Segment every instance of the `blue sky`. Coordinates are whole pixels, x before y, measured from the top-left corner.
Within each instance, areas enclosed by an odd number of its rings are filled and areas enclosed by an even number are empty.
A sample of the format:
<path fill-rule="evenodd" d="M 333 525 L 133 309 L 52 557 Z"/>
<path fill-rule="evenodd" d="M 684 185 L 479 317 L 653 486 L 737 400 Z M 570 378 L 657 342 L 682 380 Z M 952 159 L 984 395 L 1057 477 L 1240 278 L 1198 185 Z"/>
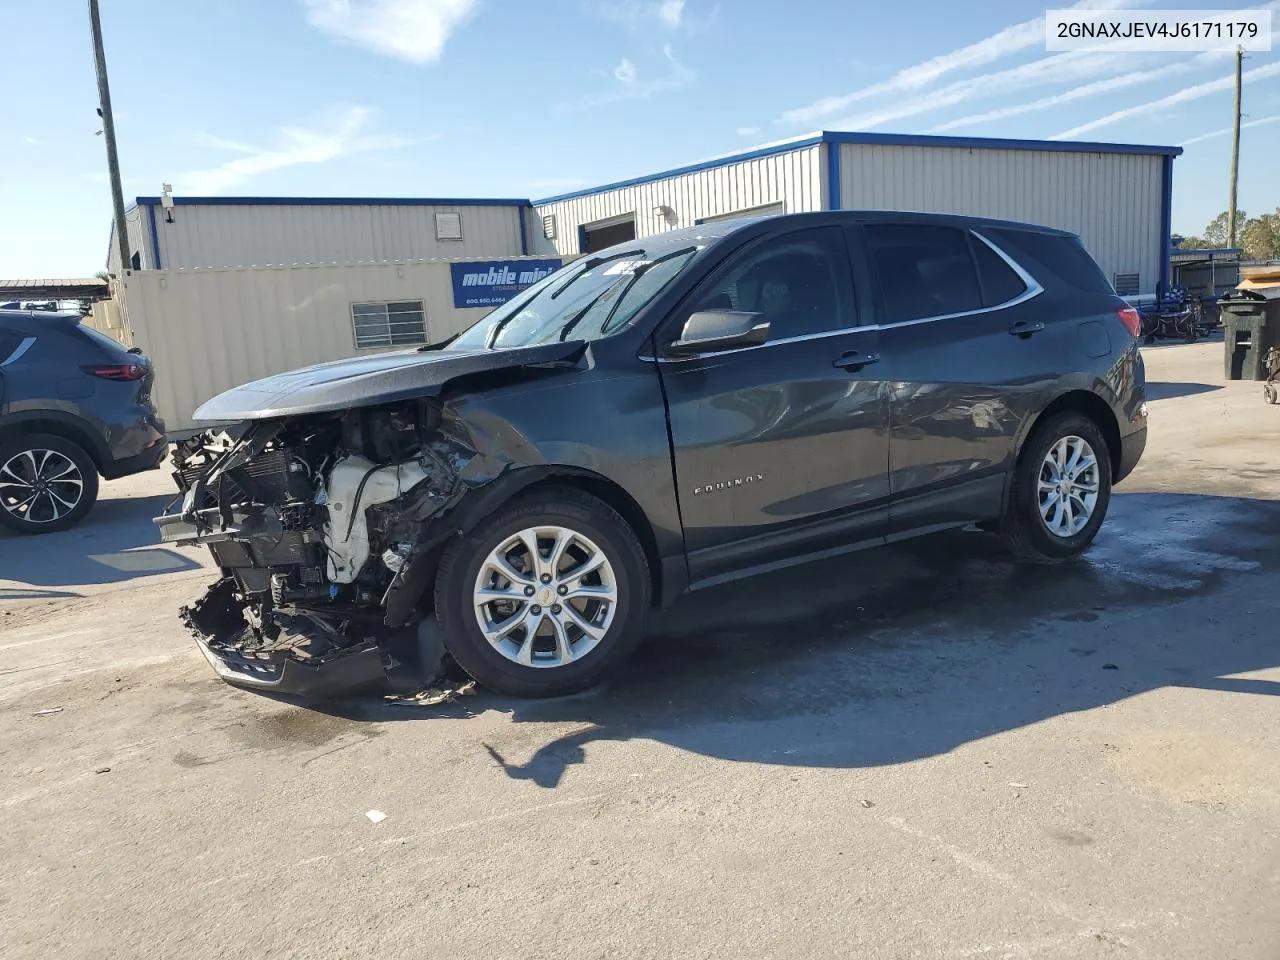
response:
<path fill-rule="evenodd" d="M 854 4 L 837 0 L 102 0 L 104 28 L 126 197 L 157 194 L 166 180 L 181 194 L 539 197 L 650 172 L 821 128 L 1028 138 L 1060 137 L 1187 146 L 1175 165 L 1174 230 L 1194 233 L 1226 205 L 1230 146 L 1232 54 L 1045 52 L 1041 5 L 1001 1 L 959 6 L 952 0 Z M 0 0 L 0 277 L 84 275 L 103 267 L 110 223 L 110 204 L 84 0 Z M 1252 214 L 1280 207 L 1280 45 L 1247 58 L 1240 206 Z M 1234 5 L 1112 0 L 1094 6 L 1229 9 Z"/>

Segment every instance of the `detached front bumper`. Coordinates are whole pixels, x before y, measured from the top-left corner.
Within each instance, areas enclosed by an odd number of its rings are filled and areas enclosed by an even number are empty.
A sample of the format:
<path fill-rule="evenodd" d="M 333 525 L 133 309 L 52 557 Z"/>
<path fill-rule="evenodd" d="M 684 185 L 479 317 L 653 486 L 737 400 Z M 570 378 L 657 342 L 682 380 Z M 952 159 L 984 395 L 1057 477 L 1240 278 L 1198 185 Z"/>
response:
<path fill-rule="evenodd" d="M 214 649 L 204 640 L 196 636 L 197 646 L 221 679 L 238 687 L 264 692 L 296 695 L 309 698 L 321 698 L 352 693 L 365 688 L 386 685 L 388 679 L 382 651 L 374 644 L 338 652 L 311 662 L 302 662 L 282 652 L 265 659 Z"/>

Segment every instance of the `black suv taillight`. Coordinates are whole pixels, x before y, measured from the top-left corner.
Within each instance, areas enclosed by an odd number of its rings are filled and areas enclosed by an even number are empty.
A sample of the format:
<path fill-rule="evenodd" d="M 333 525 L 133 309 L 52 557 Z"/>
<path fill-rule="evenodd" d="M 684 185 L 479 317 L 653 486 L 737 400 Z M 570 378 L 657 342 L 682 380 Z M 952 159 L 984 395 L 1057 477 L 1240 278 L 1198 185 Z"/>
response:
<path fill-rule="evenodd" d="M 118 381 L 135 381 L 143 379 L 147 374 L 147 368 L 144 364 L 131 363 L 127 364 L 105 365 L 86 365 L 81 368 L 84 372 L 100 378 Z"/>

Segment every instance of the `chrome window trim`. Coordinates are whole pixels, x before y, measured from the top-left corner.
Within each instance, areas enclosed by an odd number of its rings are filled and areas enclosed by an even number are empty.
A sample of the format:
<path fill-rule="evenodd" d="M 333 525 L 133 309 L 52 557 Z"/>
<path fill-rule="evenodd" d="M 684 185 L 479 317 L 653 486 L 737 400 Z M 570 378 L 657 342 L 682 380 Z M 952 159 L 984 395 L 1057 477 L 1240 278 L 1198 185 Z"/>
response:
<path fill-rule="evenodd" d="M 6 366 L 15 362 L 19 359 L 33 346 L 36 341 L 35 336 L 30 336 L 23 339 L 10 355 L 0 363 L 0 367 Z"/>
<path fill-rule="evenodd" d="M 997 254 L 1015 273 L 1023 282 L 1026 289 L 1016 297 L 996 305 L 972 310 L 887 323 L 860 325 L 820 333 L 770 340 L 758 345 L 680 356 L 666 356 L 654 357 L 642 355 L 641 360 L 662 363 L 675 363 L 758 350 L 773 346 L 847 335 L 863 331 L 878 331 L 985 314 L 1014 307 L 1030 301 L 1044 292 L 1044 288 L 1026 269 L 994 242 L 973 228 L 965 231 L 978 239 Z"/>

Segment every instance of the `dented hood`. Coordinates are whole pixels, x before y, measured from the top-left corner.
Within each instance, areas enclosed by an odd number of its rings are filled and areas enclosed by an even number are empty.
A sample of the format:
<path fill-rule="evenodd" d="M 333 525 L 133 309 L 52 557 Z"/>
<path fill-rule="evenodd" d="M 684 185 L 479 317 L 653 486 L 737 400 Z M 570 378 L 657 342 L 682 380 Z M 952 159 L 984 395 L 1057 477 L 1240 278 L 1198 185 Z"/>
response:
<path fill-rule="evenodd" d="M 461 351 L 445 350 L 392 352 L 328 362 L 281 373 L 231 389 L 207 401 L 194 412 L 194 420 L 225 423 L 321 413 L 438 395 L 449 382 L 465 376 L 506 369 L 576 361 L 585 346 L 582 340 L 497 350 Z"/>

